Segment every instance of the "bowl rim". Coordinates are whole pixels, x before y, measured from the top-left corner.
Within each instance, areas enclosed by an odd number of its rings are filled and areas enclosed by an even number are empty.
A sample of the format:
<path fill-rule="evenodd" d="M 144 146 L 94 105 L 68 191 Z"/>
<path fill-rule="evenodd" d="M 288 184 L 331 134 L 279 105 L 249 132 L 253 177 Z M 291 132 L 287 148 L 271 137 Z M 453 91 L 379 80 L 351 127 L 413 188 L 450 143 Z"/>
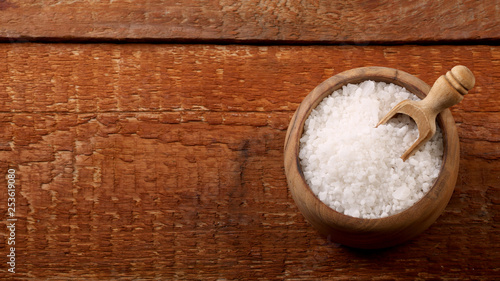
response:
<path fill-rule="evenodd" d="M 349 83 L 354 84 L 369 80 L 380 82 L 392 83 L 404 87 L 422 99 L 426 96 L 430 89 L 430 86 L 417 77 L 403 71 L 393 68 L 377 66 L 369 66 L 346 70 L 331 77 L 324 81 L 316 87 L 306 96 L 293 115 L 285 139 L 285 172 L 289 186 L 292 190 L 292 196 L 302 212 L 304 207 L 299 205 L 303 203 L 295 194 L 293 184 L 297 177 L 290 177 L 290 173 L 298 173 L 300 184 L 307 194 L 306 197 L 313 197 L 317 204 L 315 211 L 320 212 L 325 216 L 326 221 L 336 224 L 338 228 L 353 231 L 376 231 L 382 229 L 388 229 L 409 227 L 410 221 L 418 220 L 420 216 L 428 218 L 433 215 L 436 219 L 441 213 L 446 205 L 437 210 L 425 210 L 428 206 L 440 196 L 444 196 L 447 204 L 449 200 L 455 185 L 458 168 L 459 153 L 458 136 L 454 120 L 449 108 L 438 115 L 437 122 L 443 134 L 443 161 L 437 178 L 428 192 L 410 207 L 395 214 L 379 218 L 362 218 L 354 217 L 338 212 L 321 201 L 313 192 L 305 180 L 298 155 L 300 148 L 300 138 L 303 132 L 304 124 L 312 110 L 327 96 L 336 90 Z M 451 190 L 446 190 L 445 182 L 454 179 Z M 298 142 L 290 142 L 296 138 Z M 448 173 L 448 169 L 452 170 Z"/>

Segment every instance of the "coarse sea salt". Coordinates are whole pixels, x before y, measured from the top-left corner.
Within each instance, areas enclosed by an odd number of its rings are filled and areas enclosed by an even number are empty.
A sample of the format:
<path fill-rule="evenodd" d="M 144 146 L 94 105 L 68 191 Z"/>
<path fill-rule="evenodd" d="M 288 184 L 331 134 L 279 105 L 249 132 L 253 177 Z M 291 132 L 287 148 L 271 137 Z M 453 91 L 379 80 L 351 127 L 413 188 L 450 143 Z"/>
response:
<path fill-rule="evenodd" d="M 394 106 L 405 99 L 418 100 L 417 96 L 411 93 L 404 88 L 390 83 L 365 81 L 359 84 L 349 84 L 334 92 L 322 100 L 309 116 L 304 125 L 304 131 L 300 141 L 299 157 L 305 179 L 312 190 L 320 200 L 335 210 L 353 217 L 366 218 L 381 218 L 401 212 L 414 204 L 429 191 L 438 175 L 442 164 L 443 150 L 442 133 L 438 125 L 436 134 L 410 158 L 405 162 L 399 157 L 417 140 L 418 132 L 416 124 L 406 115 L 398 115 L 385 124 L 375 127 L 379 120 Z"/>

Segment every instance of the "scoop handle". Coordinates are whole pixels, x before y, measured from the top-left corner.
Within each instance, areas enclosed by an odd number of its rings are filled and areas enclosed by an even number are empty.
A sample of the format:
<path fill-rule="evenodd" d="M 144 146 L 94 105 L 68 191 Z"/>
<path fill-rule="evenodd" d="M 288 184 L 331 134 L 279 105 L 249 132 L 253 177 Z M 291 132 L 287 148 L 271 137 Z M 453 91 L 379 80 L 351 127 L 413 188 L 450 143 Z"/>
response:
<path fill-rule="evenodd" d="M 423 110 L 425 110 L 430 118 L 434 117 L 442 111 L 460 102 L 465 94 L 475 85 L 475 78 L 472 72 L 466 67 L 462 65 L 458 65 L 454 67 L 444 75 L 440 76 L 433 85 L 427 96 L 422 100 L 420 105 Z"/>

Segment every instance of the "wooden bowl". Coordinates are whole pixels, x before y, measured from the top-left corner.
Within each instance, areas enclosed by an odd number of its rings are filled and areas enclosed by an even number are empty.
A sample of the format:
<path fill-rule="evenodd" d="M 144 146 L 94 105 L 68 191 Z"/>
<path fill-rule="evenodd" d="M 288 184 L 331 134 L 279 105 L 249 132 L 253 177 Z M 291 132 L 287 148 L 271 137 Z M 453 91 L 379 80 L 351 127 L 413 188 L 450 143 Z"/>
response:
<path fill-rule="evenodd" d="M 442 166 L 438 177 L 428 193 L 411 207 L 399 213 L 387 217 L 375 219 L 365 219 L 348 216 L 334 210 L 319 200 L 305 181 L 298 155 L 300 146 L 299 141 L 303 132 L 304 124 L 310 113 L 323 99 L 334 91 L 349 83 L 356 84 L 366 80 L 391 83 L 401 86 L 423 99 L 430 90 L 430 86 L 418 78 L 405 72 L 391 68 L 379 67 L 364 67 L 345 71 L 326 80 L 309 93 L 300 105 L 292 118 L 287 131 L 284 148 L 284 158 L 285 172 L 289 188 L 293 198 L 302 214 L 316 229 L 333 241 L 344 245 L 357 248 L 372 249 L 388 247 L 402 243 L 415 237 L 429 227 L 443 211 L 450 199 L 454 189 L 458 173 L 459 155 L 459 141 L 456 126 L 450 110 L 446 109 L 438 115 L 437 121 L 443 133 L 444 150 Z"/>

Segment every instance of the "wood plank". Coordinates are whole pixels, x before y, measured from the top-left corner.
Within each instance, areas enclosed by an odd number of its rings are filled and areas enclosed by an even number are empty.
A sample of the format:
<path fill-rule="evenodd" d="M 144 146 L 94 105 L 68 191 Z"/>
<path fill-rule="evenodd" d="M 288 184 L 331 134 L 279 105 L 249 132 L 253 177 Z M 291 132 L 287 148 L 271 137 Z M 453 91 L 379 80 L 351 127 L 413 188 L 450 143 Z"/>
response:
<path fill-rule="evenodd" d="M 17 278 L 87 278 L 97 280 L 116 278 L 199 279 L 369 279 L 375 276 L 382 279 L 496 279 L 500 267 L 499 196 L 500 156 L 498 152 L 500 104 L 496 96 L 500 89 L 500 47 L 494 46 L 268 46 L 65 44 L 0 44 L 0 171 L 6 175 L 8 167 L 15 169 L 17 178 L 16 232 Z M 283 167 L 283 146 L 286 128 L 293 112 L 308 92 L 323 80 L 340 71 L 359 66 L 376 65 L 395 67 L 417 75 L 429 83 L 457 63 L 467 65 L 476 74 L 477 86 L 452 111 L 457 121 L 461 142 L 461 168 L 456 190 L 445 212 L 432 227 L 415 239 L 399 247 L 378 251 L 359 251 L 340 246 L 319 235 L 302 217 L 287 190 Z M 2 218 L 0 237 L 0 252 L 4 260 L 8 248 L 5 222 Z M 6 214 L 7 203 L 0 203 L 0 214 Z M 0 192 L 0 202 L 7 202 L 7 192 Z M 1 175 L 0 185 L 6 187 L 6 179 Z M 2 270 L 0 278 L 12 277 Z"/>
<path fill-rule="evenodd" d="M 225 46 L 203 45 L 118 45 L 110 44 L 88 45 L 70 44 L 66 45 L 38 44 L 0 44 L 0 71 L 9 75 L 0 75 L 0 109 L 10 112 L 36 112 L 83 113 L 128 111 L 135 112 L 155 112 L 170 111 L 178 113 L 196 111 L 253 112 L 294 111 L 307 93 L 322 81 L 335 74 L 351 68 L 376 65 L 396 68 L 414 74 L 429 84 L 455 65 L 464 64 L 472 70 L 476 77 L 476 84 L 473 90 L 460 104 L 453 108 L 454 112 L 496 112 L 500 106 L 500 102 L 497 98 L 500 61 L 500 48 L 496 46 L 452 46 L 446 45 L 429 47 L 409 46 L 339 46 L 335 47 L 321 46 L 245 46 L 229 45 Z"/>
<path fill-rule="evenodd" d="M 206 42 L 260 42 L 267 41 L 323 43 L 343 43 L 347 42 L 365 44 L 371 42 L 420 42 L 482 40 L 498 40 L 500 36 L 500 0 L 482 1 L 471 0 L 449 1 L 413 1 L 409 0 L 386 2 L 360 0 L 348 1 L 262 1 L 258 0 L 242 1 L 191 0 L 177 1 L 167 0 L 133 1 L 122 0 L 108 1 L 34 1 L 8 0 L 0 2 L 0 39 L 7 41 L 27 40 L 48 41 L 88 40 L 95 41 L 115 40 Z"/>

